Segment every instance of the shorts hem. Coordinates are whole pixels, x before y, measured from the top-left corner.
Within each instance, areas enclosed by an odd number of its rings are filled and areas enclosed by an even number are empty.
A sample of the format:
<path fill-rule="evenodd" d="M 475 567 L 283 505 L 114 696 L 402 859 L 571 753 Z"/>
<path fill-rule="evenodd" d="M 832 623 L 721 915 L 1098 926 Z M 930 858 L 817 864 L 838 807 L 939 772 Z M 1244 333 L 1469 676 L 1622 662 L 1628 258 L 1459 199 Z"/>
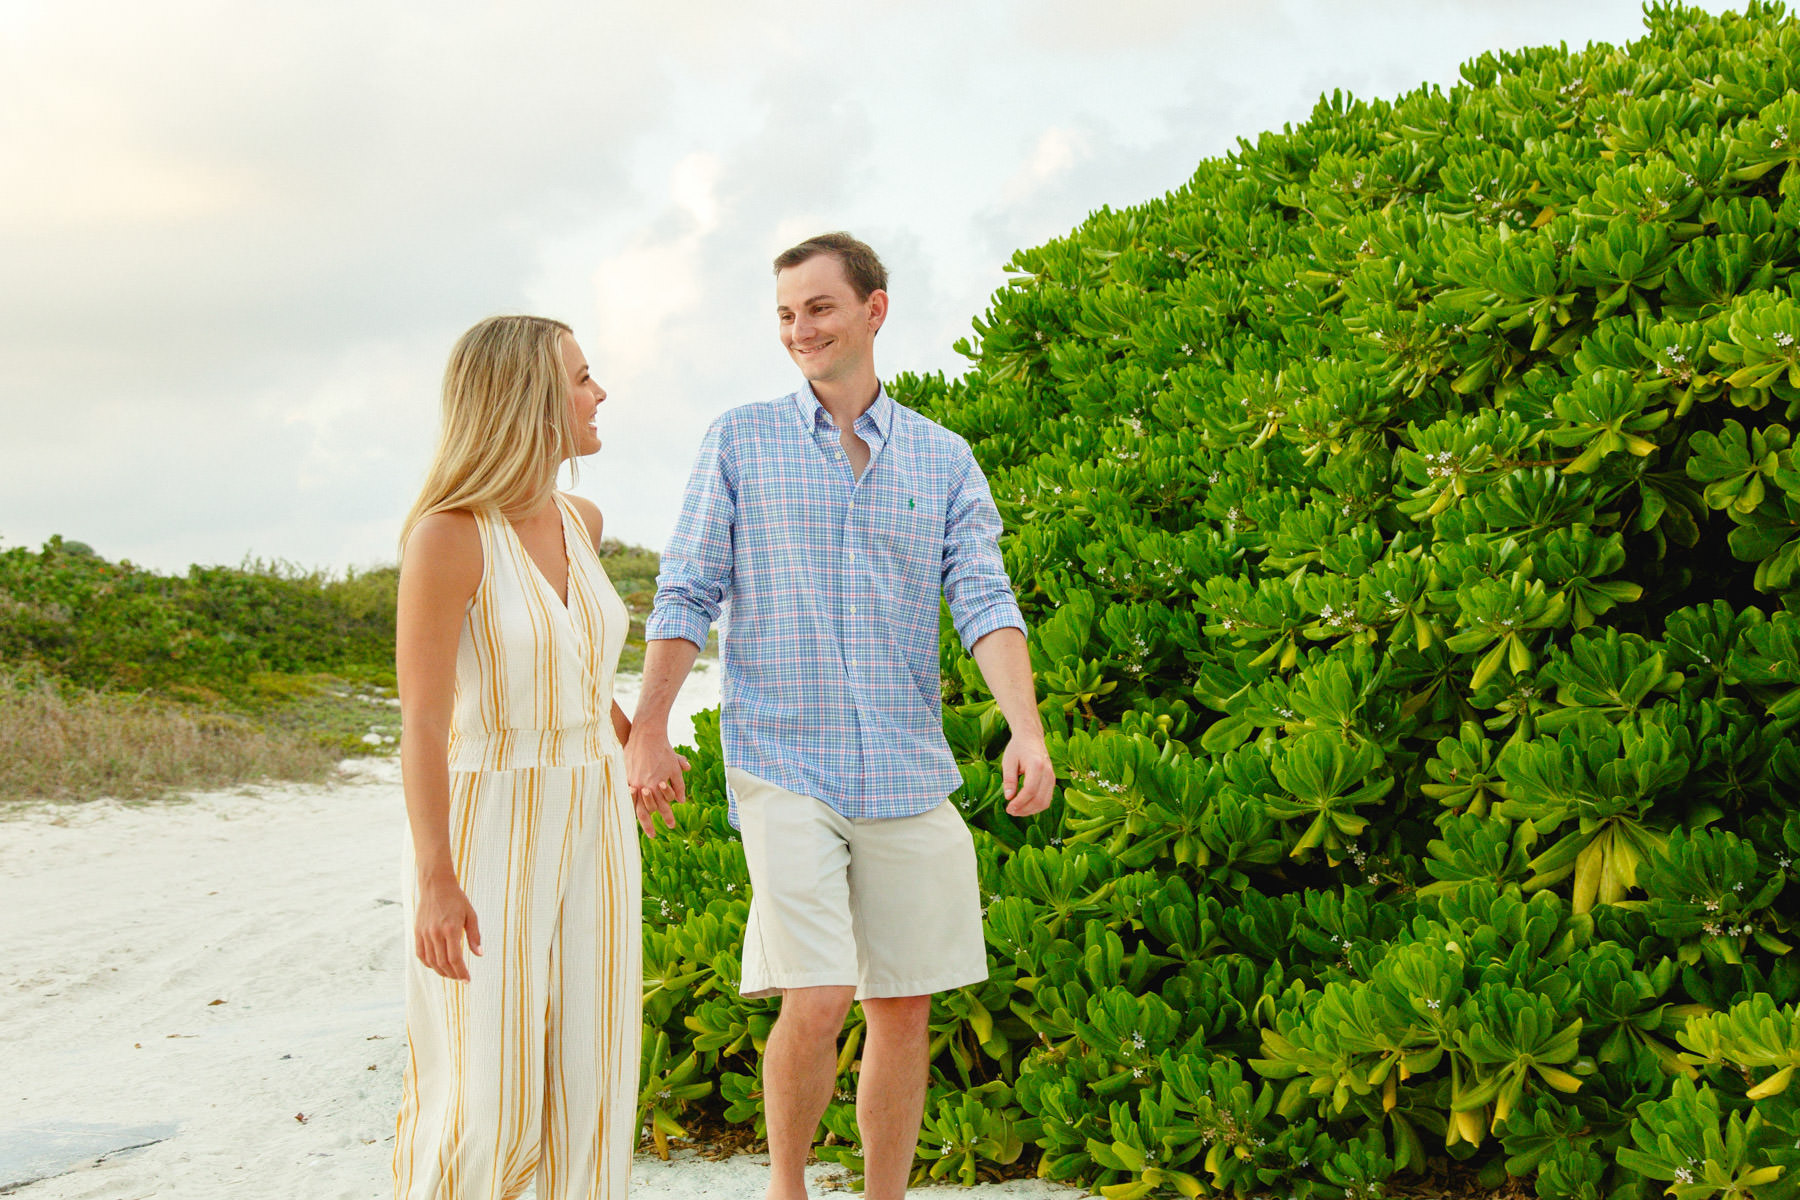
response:
<path fill-rule="evenodd" d="M 945 973 L 923 979 L 891 981 L 858 984 L 856 1000 L 919 996 L 936 994 L 983 982 L 990 977 L 985 963 L 978 969 Z"/>
<path fill-rule="evenodd" d="M 922 979 L 877 982 L 846 980 L 837 974 L 815 974 L 769 975 L 739 982 L 740 997 L 747 999 L 763 999 L 778 995 L 788 989 L 811 987 L 855 987 L 854 1000 L 896 998 L 935 994 L 983 982 L 990 977 L 985 964 L 980 968 L 946 973 Z"/>
<path fill-rule="evenodd" d="M 858 982 L 854 978 L 846 979 L 838 972 L 805 974 L 801 973 L 780 973 L 770 972 L 740 981 L 739 988 L 740 995 L 747 999 L 760 999 L 774 996 L 787 989 L 811 987 L 859 987 Z"/>

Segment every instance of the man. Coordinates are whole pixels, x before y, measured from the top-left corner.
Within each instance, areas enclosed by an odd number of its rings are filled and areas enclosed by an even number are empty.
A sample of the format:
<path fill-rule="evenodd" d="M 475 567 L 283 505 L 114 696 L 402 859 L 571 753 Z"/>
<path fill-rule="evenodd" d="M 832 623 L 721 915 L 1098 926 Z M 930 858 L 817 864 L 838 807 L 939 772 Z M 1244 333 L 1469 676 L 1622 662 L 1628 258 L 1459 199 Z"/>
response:
<path fill-rule="evenodd" d="M 867 1027 L 857 1098 L 869 1200 L 900 1200 L 910 1173 L 927 1085 L 930 995 L 984 980 L 986 961 L 973 842 L 949 795 L 961 780 L 942 734 L 938 636 L 940 594 L 1013 731 L 1002 762 L 1008 813 L 1023 817 L 1048 807 L 1054 780 L 1038 716 L 1023 623 L 996 545 L 1001 526 L 984 478 L 963 438 L 895 403 L 878 383 L 872 343 L 887 314 L 886 272 L 873 250 L 845 233 L 811 238 L 775 259 L 779 337 L 806 381 L 794 395 L 728 411 L 706 434 L 662 568 L 647 640 L 643 688 L 627 749 L 628 782 L 646 830 L 683 795 L 681 767 L 667 739 L 668 711 L 723 605 L 729 600 L 721 729 L 733 823 L 742 833 L 752 888 L 740 987 L 745 996 L 783 996 L 762 1060 L 772 1173 L 768 1200 L 804 1200 L 803 1166 L 835 1082 L 837 1039 L 852 999 L 862 1001 Z"/>

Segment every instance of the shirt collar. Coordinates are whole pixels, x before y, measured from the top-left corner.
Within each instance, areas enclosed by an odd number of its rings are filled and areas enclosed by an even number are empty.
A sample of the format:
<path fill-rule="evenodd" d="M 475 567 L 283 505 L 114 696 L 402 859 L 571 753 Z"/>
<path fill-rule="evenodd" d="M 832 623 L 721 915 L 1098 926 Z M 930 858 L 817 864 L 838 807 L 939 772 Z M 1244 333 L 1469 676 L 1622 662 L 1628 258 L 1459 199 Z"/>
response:
<path fill-rule="evenodd" d="M 857 433 L 866 440 L 871 424 L 873 433 L 884 443 L 888 438 L 892 425 L 895 403 L 882 385 L 878 384 L 878 391 L 875 401 L 856 421 Z M 818 400 L 809 383 L 805 382 L 794 396 L 802 421 L 810 432 L 831 425 L 831 418 Z"/>

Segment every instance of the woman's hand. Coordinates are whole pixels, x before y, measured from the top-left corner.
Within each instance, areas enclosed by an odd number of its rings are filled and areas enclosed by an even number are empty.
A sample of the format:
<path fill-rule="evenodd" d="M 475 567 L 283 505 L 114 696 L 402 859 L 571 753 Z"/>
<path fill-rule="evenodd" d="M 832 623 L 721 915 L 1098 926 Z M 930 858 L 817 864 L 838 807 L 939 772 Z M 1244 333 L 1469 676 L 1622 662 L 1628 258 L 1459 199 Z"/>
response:
<path fill-rule="evenodd" d="M 422 882 L 414 923 L 415 950 L 421 962 L 447 979 L 466 982 L 470 979 L 463 955 L 465 936 L 470 951 L 478 957 L 481 953 L 477 916 L 461 887 L 452 879 Z"/>
<path fill-rule="evenodd" d="M 668 800 L 670 785 L 665 782 L 659 792 L 657 788 L 646 788 L 632 793 L 635 816 L 647 837 L 655 838 L 656 834 L 656 818 L 659 813 L 666 828 L 673 830 L 676 818 Z M 674 759 L 682 773 L 691 770 L 691 762 L 676 752 Z"/>
<path fill-rule="evenodd" d="M 656 822 L 659 815 L 666 828 L 673 829 L 676 820 L 670 804 L 685 801 L 685 782 L 682 774 L 692 767 L 688 760 L 674 751 L 669 743 L 666 733 L 640 721 L 634 729 L 635 736 L 626 746 L 627 781 L 637 818 L 647 837 L 656 837 Z"/>

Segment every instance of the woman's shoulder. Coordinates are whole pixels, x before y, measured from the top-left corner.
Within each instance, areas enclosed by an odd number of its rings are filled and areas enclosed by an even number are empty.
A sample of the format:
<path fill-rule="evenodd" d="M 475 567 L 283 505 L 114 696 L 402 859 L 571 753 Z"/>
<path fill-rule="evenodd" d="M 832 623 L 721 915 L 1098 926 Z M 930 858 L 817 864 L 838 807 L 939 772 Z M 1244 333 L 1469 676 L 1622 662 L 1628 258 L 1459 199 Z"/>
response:
<path fill-rule="evenodd" d="M 408 537 L 408 549 L 418 546 L 424 548 L 448 548 L 464 543 L 479 547 L 479 531 L 475 514 L 467 509 L 450 509 L 430 513 L 420 518 L 414 525 Z"/>
<path fill-rule="evenodd" d="M 419 519 L 408 534 L 402 564 L 429 569 L 433 574 L 470 575 L 478 580 L 481 573 L 483 556 L 479 529 L 475 515 L 467 510 L 455 509 L 431 513 Z"/>
<path fill-rule="evenodd" d="M 591 542 L 598 548 L 602 540 L 603 516 L 599 508 L 590 499 L 565 492 L 558 492 L 560 496 L 574 508 L 586 527 Z"/>

